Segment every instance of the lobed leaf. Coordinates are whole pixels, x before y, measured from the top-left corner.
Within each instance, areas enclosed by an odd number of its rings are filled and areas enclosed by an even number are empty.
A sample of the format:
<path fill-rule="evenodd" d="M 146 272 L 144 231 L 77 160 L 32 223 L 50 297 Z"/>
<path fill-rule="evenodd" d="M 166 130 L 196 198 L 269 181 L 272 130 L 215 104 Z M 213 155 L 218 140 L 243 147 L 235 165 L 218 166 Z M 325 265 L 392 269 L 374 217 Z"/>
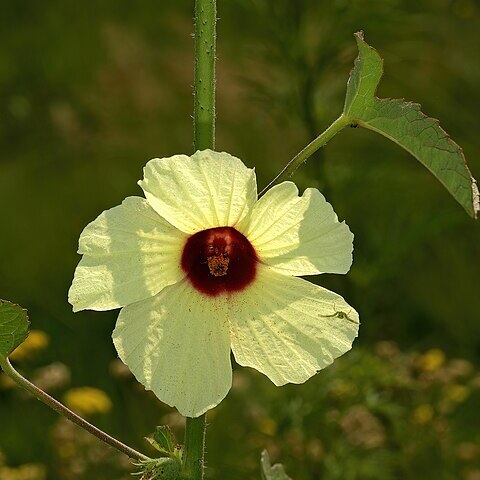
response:
<path fill-rule="evenodd" d="M 276 464 L 272 466 L 270 460 L 268 452 L 264 450 L 261 455 L 261 464 L 262 480 L 292 480 L 286 473 L 284 467 L 280 464 Z"/>
<path fill-rule="evenodd" d="M 20 306 L 4 300 L 0 300 L 0 356 L 5 358 L 27 338 L 29 329 L 29 322 L 26 310 L 25 310 Z"/>
<path fill-rule="evenodd" d="M 146 437 L 146 440 L 158 451 L 163 454 L 171 457 L 177 454 L 176 443 L 175 437 L 171 431 L 170 427 L 166 426 L 157 426 L 154 433 L 150 437 Z"/>
<path fill-rule="evenodd" d="M 420 111 L 420 105 L 399 99 L 380 99 L 374 96 L 383 73 L 383 61 L 376 51 L 364 41 L 362 31 L 355 34 L 359 52 L 348 82 L 344 110 L 344 114 L 350 122 L 379 133 L 405 149 L 430 170 L 472 217 L 476 219 L 480 209 L 479 192 L 476 183 L 468 167 L 462 150 L 439 125 L 438 120 L 430 118 Z"/>

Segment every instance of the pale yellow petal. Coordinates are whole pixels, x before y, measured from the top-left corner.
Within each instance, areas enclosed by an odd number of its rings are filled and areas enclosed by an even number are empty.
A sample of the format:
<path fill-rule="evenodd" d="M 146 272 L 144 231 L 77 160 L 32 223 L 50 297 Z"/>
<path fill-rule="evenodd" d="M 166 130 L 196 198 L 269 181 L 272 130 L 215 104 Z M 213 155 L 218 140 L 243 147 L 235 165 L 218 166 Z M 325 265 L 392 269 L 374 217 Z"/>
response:
<path fill-rule="evenodd" d="M 258 271 L 257 278 L 250 288 L 231 297 L 229 308 L 232 347 L 236 360 L 240 365 L 252 367 L 265 374 L 277 385 L 289 383 L 302 383 L 350 349 L 358 333 L 359 321 L 357 312 L 339 295 L 299 278 L 280 274 L 263 265 Z"/>
<path fill-rule="evenodd" d="M 198 151 L 191 157 L 184 155 L 177 155 L 169 158 L 155 159 L 148 162 L 144 170 L 144 179 L 138 183 L 142 188 L 148 201 L 155 210 L 173 225 L 186 233 L 191 234 L 206 229 L 221 226 L 234 226 L 247 216 L 256 199 L 256 182 L 254 170 L 248 168 L 237 158 L 227 153 L 220 153 L 209 150 Z"/>
<path fill-rule="evenodd" d="M 185 276 L 179 263 L 186 239 L 186 235 L 171 225 L 156 213 L 144 198 L 136 197 L 129 197 L 120 205 L 105 211 L 85 228 L 80 237 L 79 244 L 79 252 L 83 257 L 76 269 L 73 282 L 69 292 L 69 301 L 76 311 L 85 309 L 106 310 L 123 306 L 149 297 L 158 293 L 161 289 L 178 281 Z"/>
<path fill-rule="evenodd" d="M 261 261 L 273 267 L 278 271 L 290 275 L 312 275 L 322 273 L 346 273 L 352 264 L 353 236 L 346 224 L 339 221 L 332 207 L 318 190 L 310 188 L 305 190 L 303 196 L 299 197 L 297 188 L 293 182 L 284 182 L 270 189 L 254 206 L 249 225 L 243 232 L 252 243 Z"/>
<path fill-rule="evenodd" d="M 196 417 L 220 403 L 230 389 L 232 378 L 230 358 L 230 339 L 224 304 L 225 297 L 209 298 L 195 291 L 187 280 L 161 290 L 157 296 L 128 306 L 121 310 L 113 336 L 114 343 L 120 357 L 146 389 L 152 390 L 160 400 L 176 408 L 183 416 Z"/>

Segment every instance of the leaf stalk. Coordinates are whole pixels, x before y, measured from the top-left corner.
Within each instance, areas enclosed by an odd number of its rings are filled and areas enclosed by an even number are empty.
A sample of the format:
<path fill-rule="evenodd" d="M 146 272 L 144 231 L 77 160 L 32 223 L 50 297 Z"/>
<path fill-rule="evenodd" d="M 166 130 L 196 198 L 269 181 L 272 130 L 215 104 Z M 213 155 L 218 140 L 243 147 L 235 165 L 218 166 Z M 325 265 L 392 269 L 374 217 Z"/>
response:
<path fill-rule="evenodd" d="M 79 426 L 112 447 L 125 454 L 132 459 L 139 461 L 145 461 L 150 460 L 150 458 L 128 446 L 93 425 L 69 409 L 64 405 L 39 388 L 24 377 L 12 366 L 8 358 L 0 356 L 0 366 L 5 373 L 20 386 L 26 390 L 39 400 L 61 415 Z"/>
<path fill-rule="evenodd" d="M 292 158 L 279 174 L 260 192 L 259 196 L 263 195 L 270 188 L 293 175 L 298 168 L 313 154 L 323 146 L 338 133 L 351 123 L 350 119 L 343 114 L 338 118 L 322 133 L 318 136 L 310 143 L 299 152 L 296 156 Z"/>

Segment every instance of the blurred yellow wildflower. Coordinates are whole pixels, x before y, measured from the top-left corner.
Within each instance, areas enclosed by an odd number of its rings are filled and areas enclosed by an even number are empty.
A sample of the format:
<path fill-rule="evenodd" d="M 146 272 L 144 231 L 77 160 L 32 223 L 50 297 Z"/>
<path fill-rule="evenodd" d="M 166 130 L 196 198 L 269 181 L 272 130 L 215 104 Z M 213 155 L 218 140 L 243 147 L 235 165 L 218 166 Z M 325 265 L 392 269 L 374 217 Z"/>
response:
<path fill-rule="evenodd" d="M 358 389 L 356 385 L 352 382 L 341 379 L 333 380 L 329 393 L 334 397 L 338 399 L 343 399 L 354 396 L 358 393 Z"/>
<path fill-rule="evenodd" d="M 19 466 L 15 468 L 7 467 L 0 467 L 0 478 L 3 480 L 44 480 L 46 477 L 46 470 L 45 466 L 38 464 L 25 464 Z"/>
<path fill-rule="evenodd" d="M 414 411 L 412 419 L 415 424 L 420 425 L 424 425 L 429 423 L 433 419 L 434 415 L 434 410 L 432 406 L 428 404 L 419 405 Z"/>
<path fill-rule="evenodd" d="M 11 360 L 16 361 L 21 361 L 29 359 L 37 353 L 43 350 L 47 347 L 49 343 L 49 339 L 48 335 L 44 332 L 39 330 L 31 330 L 28 336 L 23 343 L 18 346 L 9 356 Z"/>
<path fill-rule="evenodd" d="M 277 425 L 275 421 L 273 419 L 269 418 L 264 418 L 260 420 L 258 427 L 260 432 L 264 434 L 269 436 L 273 436 L 276 434 L 277 430 Z"/>
<path fill-rule="evenodd" d="M 456 450 L 456 454 L 458 458 L 464 461 L 472 461 L 476 459 L 476 458 L 480 456 L 480 447 L 474 443 L 470 442 L 463 442 L 458 445 Z"/>
<path fill-rule="evenodd" d="M 375 353 L 379 356 L 383 358 L 391 359 L 396 356 L 399 355 L 400 351 L 396 343 L 392 341 L 379 341 L 375 346 Z"/>
<path fill-rule="evenodd" d="M 65 404 L 72 410 L 81 415 L 90 415 L 106 413 L 111 409 L 112 405 L 111 401 L 104 391 L 91 387 L 80 387 L 68 390 L 64 397 Z"/>
<path fill-rule="evenodd" d="M 477 7 L 473 0 L 457 0 L 452 3 L 452 10 L 454 14 L 458 17 L 463 20 L 469 19 L 476 15 Z"/>
<path fill-rule="evenodd" d="M 416 364 L 417 368 L 426 372 L 431 372 L 435 371 L 441 367 L 445 362 L 446 358 L 445 354 L 442 350 L 436 349 L 431 349 L 422 355 L 417 359 Z"/>
<path fill-rule="evenodd" d="M 444 392 L 447 399 L 455 403 L 461 403 L 466 400 L 470 393 L 470 389 L 466 386 L 458 384 L 455 384 L 446 386 Z"/>
<path fill-rule="evenodd" d="M 307 454 L 310 459 L 315 462 L 319 462 L 322 458 L 324 455 L 324 449 L 322 443 L 319 439 L 315 438 L 311 440 L 307 444 L 306 448 Z"/>
<path fill-rule="evenodd" d="M 468 470 L 465 474 L 464 479 L 467 480 L 480 480 L 480 470 Z"/>

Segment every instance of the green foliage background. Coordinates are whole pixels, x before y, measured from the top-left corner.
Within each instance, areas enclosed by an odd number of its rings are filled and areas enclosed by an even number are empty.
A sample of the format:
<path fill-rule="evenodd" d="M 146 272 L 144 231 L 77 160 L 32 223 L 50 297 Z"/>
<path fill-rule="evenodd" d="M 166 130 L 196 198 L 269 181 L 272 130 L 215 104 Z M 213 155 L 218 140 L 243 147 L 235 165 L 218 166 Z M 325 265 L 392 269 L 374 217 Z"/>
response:
<path fill-rule="evenodd" d="M 50 348 L 21 366 L 27 374 L 55 359 L 70 366 L 72 386 L 91 385 L 106 391 L 115 405 L 111 412 L 93 421 L 143 450 L 142 438 L 161 422 L 178 422 L 172 411 L 138 389 L 133 382 L 114 378 L 109 367 L 116 354 L 109 339 L 117 313 L 73 312 L 65 299 L 78 258 L 75 252 L 80 230 L 103 210 L 118 204 L 125 196 L 141 194 L 136 184 L 149 158 L 192 152 L 191 87 L 193 80 L 192 2 L 63 1 L 5 0 L 0 18 L 0 296 L 28 308 L 33 328 L 49 333 Z M 269 445 L 273 461 L 283 460 L 293 479 L 473 478 L 480 458 L 464 465 L 452 452 L 461 441 L 479 442 L 478 392 L 471 395 L 458 414 L 446 415 L 455 433 L 444 451 L 437 434 L 426 429 L 413 446 L 410 414 L 418 403 L 435 403 L 436 388 L 416 386 L 396 396 L 383 379 L 394 378 L 399 369 L 374 353 L 379 341 L 394 340 L 404 352 L 396 356 L 405 369 L 417 351 L 435 347 L 444 350 L 448 357 L 464 357 L 478 366 L 480 351 L 479 267 L 480 257 L 480 229 L 426 170 L 404 151 L 371 132 L 353 129 L 343 132 L 294 176 L 300 187 L 318 186 L 355 234 L 355 263 L 348 276 L 323 276 L 314 280 L 344 295 L 362 316 L 361 334 L 353 353 L 303 386 L 276 388 L 266 379 L 250 371 L 237 369 L 237 378 L 250 386 L 236 389 L 212 415 L 208 438 L 208 456 L 211 478 L 258 478 L 258 458 L 263 445 Z M 264 186 L 294 154 L 333 120 L 342 110 L 346 82 L 357 50 L 352 34 L 362 28 L 368 41 L 385 58 L 385 75 L 378 93 L 383 97 L 404 97 L 421 103 L 423 112 L 441 119 L 441 126 L 463 147 L 474 176 L 479 177 L 478 118 L 480 67 L 476 52 L 480 51 L 480 6 L 475 0 L 328 0 L 219 0 L 217 149 L 229 151 L 257 169 L 260 186 Z M 0 388 L 0 448 L 10 466 L 33 462 L 47 464 L 47 478 L 121 478 L 107 461 L 91 473 L 63 476 L 52 430 L 56 416 L 11 390 Z M 360 404 L 376 415 L 386 432 L 384 444 L 363 450 L 338 428 L 330 428 L 325 413 L 335 407 L 324 400 L 337 379 L 347 377 L 358 389 L 339 412 Z M 317 456 L 305 453 L 313 440 L 318 439 Z M 372 408 L 371 391 L 382 400 Z"/>

